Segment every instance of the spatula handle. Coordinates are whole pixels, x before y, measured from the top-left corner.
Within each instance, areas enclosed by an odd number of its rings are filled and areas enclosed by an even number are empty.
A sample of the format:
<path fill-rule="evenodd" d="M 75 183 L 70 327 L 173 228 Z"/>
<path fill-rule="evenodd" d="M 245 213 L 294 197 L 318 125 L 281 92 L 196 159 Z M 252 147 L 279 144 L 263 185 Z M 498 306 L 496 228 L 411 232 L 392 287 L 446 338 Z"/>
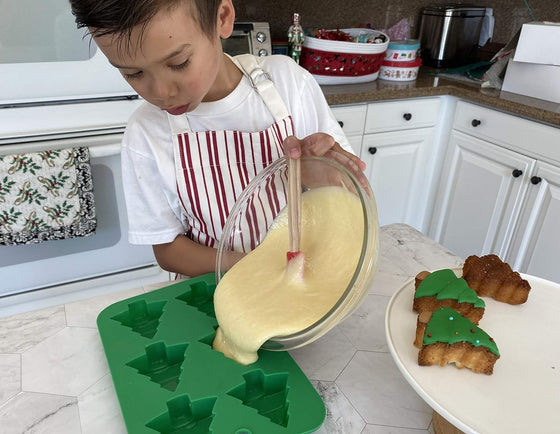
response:
<path fill-rule="evenodd" d="M 288 214 L 289 236 L 290 252 L 299 252 L 300 248 L 301 224 L 301 168 L 300 159 L 293 159 L 288 157 Z"/>

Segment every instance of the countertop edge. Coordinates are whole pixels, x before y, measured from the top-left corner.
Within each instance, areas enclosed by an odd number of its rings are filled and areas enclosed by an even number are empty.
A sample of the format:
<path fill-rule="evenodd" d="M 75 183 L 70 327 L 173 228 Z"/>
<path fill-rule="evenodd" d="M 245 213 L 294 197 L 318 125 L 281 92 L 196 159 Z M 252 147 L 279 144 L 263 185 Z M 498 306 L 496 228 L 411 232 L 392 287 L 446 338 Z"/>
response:
<path fill-rule="evenodd" d="M 555 127 L 560 127 L 560 113 L 535 106 L 532 104 L 548 104 L 554 107 L 554 103 L 500 91 L 496 89 L 482 89 L 478 87 L 465 85 L 461 83 L 453 84 L 446 80 L 447 84 L 435 86 L 424 85 L 400 89 L 379 89 L 368 86 L 351 85 L 341 86 L 321 86 L 328 104 L 332 106 L 350 104 L 366 103 L 370 102 L 449 95 L 508 113 Z"/>

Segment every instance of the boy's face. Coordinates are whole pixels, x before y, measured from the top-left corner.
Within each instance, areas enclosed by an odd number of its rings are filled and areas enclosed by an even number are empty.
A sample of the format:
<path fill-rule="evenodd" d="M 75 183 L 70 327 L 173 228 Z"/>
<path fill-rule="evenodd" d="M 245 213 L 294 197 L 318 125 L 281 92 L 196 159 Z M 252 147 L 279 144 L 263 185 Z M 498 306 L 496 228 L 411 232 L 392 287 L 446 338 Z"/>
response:
<path fill-rule="evenodd" d="M 230 0 L 223 0 L 217 19 L 217 31 L 212 41 L 206 36 L 184 6 L 179 6 L 170 11 L 159 12 L 150 22 L 139 38 L 140 29 L 134 27 L 130 42 L 130 50 L 122 46 L 114 35 L 106 35 L 95 38 L 96 43 L 114 66 L 118 68 L 122 75 L 139 95 L 149 102 L 174 115 L 179 115 L 194 110 L 202 101 L 213 101 L 225 97 L 232 90 L 231 83 L 228 79 L 228 73 L 221 47 L 220 36 L 225 38 L 230 35 L 234 19 L 234 11 Z"/>

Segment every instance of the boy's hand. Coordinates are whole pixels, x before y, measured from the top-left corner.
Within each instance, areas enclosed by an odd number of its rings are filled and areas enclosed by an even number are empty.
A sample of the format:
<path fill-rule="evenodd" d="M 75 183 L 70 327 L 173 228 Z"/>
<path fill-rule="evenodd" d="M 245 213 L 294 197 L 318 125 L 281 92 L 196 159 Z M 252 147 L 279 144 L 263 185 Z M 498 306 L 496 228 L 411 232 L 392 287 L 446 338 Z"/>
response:
<path fill-rule="evenodd" d="M 367 165 L 360 158 L 345 150 L 336 142 L 332 136 L 324 133 L 314 133 L 300 140 L 293 136 L 287 137 L 284 141 L 284 148 L 286 155 L 290 158 L 298 158 L 303 155 L 310 156 L 321 156 L 333 159 L 344 166 L 351 171 L 365 188 L 368 184 L 363 173 Z"/>
<path fill-rule="evenodd" d="M 335 141 L 333 137 L 325 133 L 314 133 L 300 140 L 293 136 L 287 137 L 284 142 L 284 149 L 286 154 L 291 158 L 298 158 L 302 155 L 317 156 L 324 156 L 333 152 L 341 153 L 348 158 L 363 171 L 366 167 L 365 163 L 358 157 L 342 148 L 339 143 Z"/>

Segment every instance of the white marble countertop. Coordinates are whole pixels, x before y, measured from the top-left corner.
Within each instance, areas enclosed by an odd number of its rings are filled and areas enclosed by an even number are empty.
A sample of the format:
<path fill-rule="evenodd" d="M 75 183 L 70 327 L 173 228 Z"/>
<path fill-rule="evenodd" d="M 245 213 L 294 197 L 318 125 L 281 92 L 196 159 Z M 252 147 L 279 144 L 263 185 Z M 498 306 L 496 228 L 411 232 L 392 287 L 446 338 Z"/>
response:
<path fill-rule="evenodd" d="M 327 418 L 318 433 L 407 434 L 426 434 L 431 432 L 432 411 L 414 391 L 400 374 L 388 351 L 384 329 L 384 318 L 386 307 L 392 294 L 419 271 L 460 266 L 464 261 L 409 226 L 397 224 L 381 227 L 378 269 L 370 291 L 354 314 L 317 341 L 290 353 L 322 396 L 327 408 Z M 1 434 L 24 433 L 89 434 L 126 432 L 96 324 L 97 315 L 107 306 L 121 300 L 165 285 L 150 286 L 118 292 L 0 319 L 0 430 Z"/>

